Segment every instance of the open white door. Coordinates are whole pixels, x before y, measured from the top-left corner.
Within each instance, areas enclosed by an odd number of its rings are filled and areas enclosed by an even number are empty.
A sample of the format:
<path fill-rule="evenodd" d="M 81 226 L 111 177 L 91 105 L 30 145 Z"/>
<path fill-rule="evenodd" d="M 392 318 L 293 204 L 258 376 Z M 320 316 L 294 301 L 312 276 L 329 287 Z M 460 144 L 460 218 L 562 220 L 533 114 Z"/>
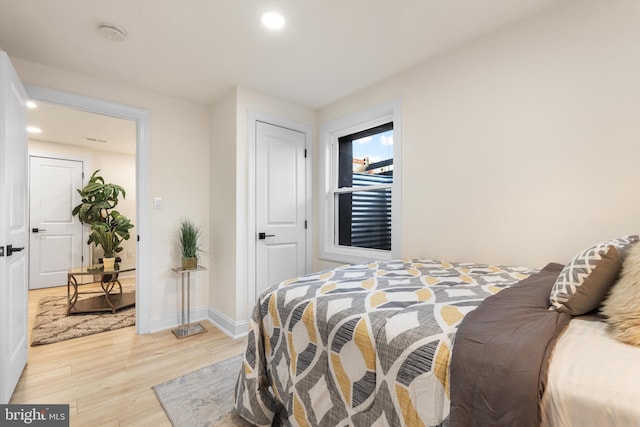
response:
<path fill-rule="evenodd" d="M 83 165 L 82 161 L 34 156 L 30 156 L 29 168 L 30 182 L 29 210 L 30 214 L 30 246 L 29 259 L 30 263 L 29 289 L 35 289 L 65 285 L 67 281 L 67 273 L 69 269 L 83 265 L 83 250 L 85 245 L 82 235 L 83 227 L 77 218 L 71 215 L 73 209 L 82 200 L 76 189 L 82 188 L 82 179 Z"/>
<path fill-rule="evenodd" d="M 306 259 L 306 185 L 305 133 L 258 121 L 256 125 L 256 229 L 257 233 L 256 256 L 256 298 L 266 288 L 282 281 L 305 273 Z"/>
<path fill-rule="evenodd" d="M 0 50 L 0 404 L 7 404 L 26 364 L 27 357 L 28 257 L 28 215 L 27 196 L 28 192 L 27 171 L 27 137 L 26 133 L 27 119 L 26 107 L 27 95 L 6 53 Z"/>

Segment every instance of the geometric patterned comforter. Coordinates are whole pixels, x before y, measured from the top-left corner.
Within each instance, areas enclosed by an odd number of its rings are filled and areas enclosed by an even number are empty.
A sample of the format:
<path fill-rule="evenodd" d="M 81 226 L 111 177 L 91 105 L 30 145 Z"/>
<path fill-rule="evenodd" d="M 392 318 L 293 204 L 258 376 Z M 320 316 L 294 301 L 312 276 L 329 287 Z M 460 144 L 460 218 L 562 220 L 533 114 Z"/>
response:
<path fill-rule="evenodd" d="M 431 426 L 441 424 L 449 415 L 449 362 L 455 333 L 463 317 L 488 297 L 536 272 L 529 268 L 405 259 L 345 266 L 329 271 L 305 275 L 281 283 L 261 295 L 252 316 L 243 366 L 235 389 L 235 407 L 242 417 L 259 426 L 269 426 L 275 416 L 285 417 L 292 426 Z"/>

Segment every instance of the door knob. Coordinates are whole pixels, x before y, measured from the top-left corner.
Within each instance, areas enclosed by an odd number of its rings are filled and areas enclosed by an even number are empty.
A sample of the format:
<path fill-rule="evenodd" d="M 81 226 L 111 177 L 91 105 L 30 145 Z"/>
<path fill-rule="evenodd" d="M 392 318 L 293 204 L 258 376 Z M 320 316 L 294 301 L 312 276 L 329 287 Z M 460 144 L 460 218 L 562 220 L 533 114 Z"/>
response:
<path fill-rule="evenodd" d="M 40 229 L 36 227 L 37 228 L 32 228 L 32 232 L 35 233 L 46 231 L 46 229 Z"/>
<path fill-rule="evenodd" d="M 266 239 L 266 237 L 275 237 L 275 234 L 267 234 L 263 232 L 259 232 L 261 233 L 258 233 L 258 237 L 261 241 L 262 240 Z"/>
<path fill-rule="evenodd" d="M 6 251 L 7 253 L 6 255 L 7 257 L 12 255 L 14 251 L 15 252 L 19 252 L 23 250 L 25 248 L 23 247 L 14 247 L 11 245 L 7 245 Z"/>

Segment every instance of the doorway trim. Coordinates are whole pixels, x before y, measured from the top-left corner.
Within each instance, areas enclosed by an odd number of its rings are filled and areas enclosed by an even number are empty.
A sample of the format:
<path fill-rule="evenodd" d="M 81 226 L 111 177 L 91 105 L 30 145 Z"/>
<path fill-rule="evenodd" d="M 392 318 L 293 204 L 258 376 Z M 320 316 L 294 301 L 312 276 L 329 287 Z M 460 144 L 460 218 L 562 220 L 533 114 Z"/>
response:
<path fill-rule="evenodd" d="M 256 145 L 257 141 L 256 128 L 257 122 L 262 122 L 300 132 L 305 135 L 305 146 L 307 154 L 305 168 L 305 205 L 307 224 L 305 236 L 305 273 L 309 273 L 312 265 L 313 208 L 312 191 L 312 130 L 311 126 L 279 118 L 269 115 L 253 111 L 248 111 L 248 166 L 247 187 L 248 191 L 247 206 L 247 246 L 246 250 L 247 258 L 247 271 L 246 304 L 246 319 L 249 320 L 257 297 L 256 264 L 256 173 Z M 238 245 L 243 244 L 239 240 Z"/>
<path fill-rule="evenodd" d="M 150 116 L 147 110 L 118 103 L 71 93 L 36 85 L 24 84 L 29 98 L 93 113 L 136 121 L 136 211 L 137 223 L 136 286 L 136 334 L 143 334 L 151 332 L 149 315 L 150 311 L 149 303 L 150 299 L 149 278 L 150 272 L 150 247 L 149 243 L 150 233 L 150 165 L 149 152 Z"/>

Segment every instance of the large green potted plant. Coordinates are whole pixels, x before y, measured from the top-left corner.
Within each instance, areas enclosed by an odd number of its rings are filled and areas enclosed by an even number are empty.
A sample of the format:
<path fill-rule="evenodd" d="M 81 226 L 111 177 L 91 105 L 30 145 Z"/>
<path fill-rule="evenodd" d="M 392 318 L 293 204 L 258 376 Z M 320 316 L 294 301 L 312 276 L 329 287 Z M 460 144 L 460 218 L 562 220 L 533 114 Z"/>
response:
<path fill-rule="evenodd" d="M 202 235 L 201 229 L 188 219 L 185 219 L 181 221 L 178 237 L 178 241 L 182 257 L 182 268 L 185 270 L 196 269 L 198 265 L 198 261 L 197 254 L 201 251 L 200 244 L 201 235 Z"/>
<path fill-rule="evenodd" d="M 87 244 L 93 243 L 103 249 L 104 253 L 103 261 L 105 269 L 112 268 L 116 254 L 123 250 L 121 242 L 130 238 L 129 230 L 134 227 L 129 219 L 114 209 L 118 203 L 120 196 L 124 199 L 126 195 L 124 188 L 116 184 L 106 183 L 103 177 L 97 174 L 101 171 L 97 169 L 91 176 L 87 185 L 78 191 L 82 198 L 81 203 L 73 208 L 72 215 L 77 215 L 80 223 L 90 225 L 90 233 Z"/>

